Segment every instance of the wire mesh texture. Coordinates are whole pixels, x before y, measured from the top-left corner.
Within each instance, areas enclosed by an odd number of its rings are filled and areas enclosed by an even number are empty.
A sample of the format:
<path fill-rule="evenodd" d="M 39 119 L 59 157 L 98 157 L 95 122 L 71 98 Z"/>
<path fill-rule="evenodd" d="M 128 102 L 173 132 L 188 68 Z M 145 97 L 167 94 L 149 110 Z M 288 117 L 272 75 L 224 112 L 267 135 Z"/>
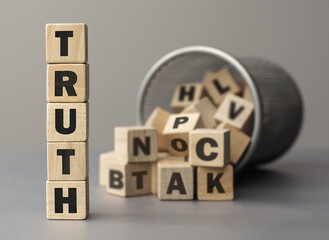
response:
<path fill-rule="evenodd" d="M 255 108 L 254 119 L 254 126 L 249 147 L 236 167 L 237 171 L 247 165 L 252 165 L 256 163 L 264 163 L 275 159 L 287 150 L 295 140 L 301 127 L 303 115 L 303 106 L 301 96 L 293 79 L 287 72 L 277 65 L 265 60 L 249 58 L 238 59 L 220 50 L 208 47 L 196 46 L 180 49 L 168 54 L 155 63 L 146 75 L 139 91 L 136 108 L 136 116 L 138 124 L 143 124 L 154 108 L 161 107 L 171 112 L 170 103 L 175 87 L 179 84 L 196 82 L 201 83 L 205 73 L 208 71 L 216 71 L 223 67 L 228 67 L 235 78 L 246 83 L 250 90 L 252 95 Z"/>

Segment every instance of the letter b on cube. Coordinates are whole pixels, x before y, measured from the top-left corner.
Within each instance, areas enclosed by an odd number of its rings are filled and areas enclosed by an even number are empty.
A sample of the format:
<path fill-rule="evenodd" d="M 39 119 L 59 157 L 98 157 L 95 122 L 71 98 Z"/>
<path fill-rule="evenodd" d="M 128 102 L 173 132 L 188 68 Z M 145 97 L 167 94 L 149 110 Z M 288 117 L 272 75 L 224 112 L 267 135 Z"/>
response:
<path fill-rule="evenodd" d="M 132 163 L 125 163 L 117 161 L 112 162 L 108 163 L 106 171 L 107 177 L 107 192 L 117 195 L 122 196 L 134 196 L 147 194 L 151 194 L 151 170 L 150 163 L 138 163 L 140 164 Z"/>

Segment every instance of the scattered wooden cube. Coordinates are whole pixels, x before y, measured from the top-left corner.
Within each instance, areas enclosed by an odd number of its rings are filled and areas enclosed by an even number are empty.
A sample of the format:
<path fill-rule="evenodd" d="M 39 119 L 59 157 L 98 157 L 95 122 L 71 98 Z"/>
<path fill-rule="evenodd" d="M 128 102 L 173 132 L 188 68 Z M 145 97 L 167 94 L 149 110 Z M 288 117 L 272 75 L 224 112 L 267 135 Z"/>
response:
<path fill-rule="evenodd" d="M 162 152 L 158 154 L 158 160 L 155 162 L 151 162 L 151 190 L 153 194 L 157 194 L 158 180 L 158 168 L 157 166 L 159 162 L 168 161 L 179 161 L 183 162 L 185 161 L 185 157 L 176 156 L 172 156 L 165 152 Z"/>
<path fill-rule="evenodd" d="M 217 129 L 226 129 L 230 130 L 230 158 L 233 165 L 235 165 L 238 163 L 249 144 L 250 142 L 250 137 L 238 129 L 226 123 L 222 123 L 218 125 Z"/>
<path fill-rule="evenodd" d="M 85 181 L 47 181 L 46 185 L 47 201 L 47 219 L 86 219 L 88 215 L 89 209 L 89 198 L 88 179 Z"/>
<path fill-rule="evenodd" d="M 233 200 L 234 198 L 233 173 L 233 169 L 232 165 L 228 165 L 223 168 L 219 168 L 197 167 L 197 200 Z"/>
<path fill-rule="evenodd" d="M 87 63 L 87 24 L 46 24 L 46 59 L 48 63 Z"/>
<path fill-rule="evenodd" d="M 249 88 L 247 85 L 245 85 L 243 93 L 243 98 L 251 102 L 253 102 L 253 98 Z"/>
<path fill-rule="evenodd" d="M 157 131 L 154 127 L 134 126 L 128 127 L 115 127 L 115 136 L 114 140 L 115 150 L 117 157 L 121 161 L 131 163 L 157 161 Z"/>
<path fill-rule="evenodd" d="M 48 180 L 65 181 L 79 181 L 86 180 L 88 176 L 88 144 L 85 142 L 47 142 L 47 158 Z"/>
<path fill-rule="evenodd" d="M 203 93 L 203 88 L 202 84 L 195 83 L 192 83 L 188 84 L 181 84 L 177 86 L 174 92 L 171 103 L 171 106 L 174 111 L 174 112 L 178 113 L 191 104 L 196 102 L 202 97 Z"/>
<path fill-rule="evenodd" d="M 67 141 L 86 141 L 88 137 L 88 103 L 47 103 L 47 141 L 58 141 L 62 142 Z"/>
<path fill-rule="evenodd" d="M 99 184 L 102 186 L 106 186 L 107 182 L 107 178 L 108 164 L 109 164 L 114 161 L 117 161 L 115 152 L 113 151 L 110 151 L 100 154 L 99 161 Z"/>
<path fill-rule="evenodd" d="M 189 139 L 190 148 L 189 149 L 189 158 L 190 164 L 194 166 L 217 167 L 223 167 L 230 162 L 230 130 L 205 129 L 197 129 L 190 132 Z"/>
<path fill-rule="evenodd" d="M 223 100 L 228 93 L 237 94 L 241 91 L 241 88 L 227 68 L 225 67 L 216 72 L 206 72 L 203 82 L 204 89 L 215 104 L 219 105 Z"/>
<path fill-rule="evenodd" d="M 151 172 L 150 163 L 126 163 L 116 160 L 118 161 L 112 161 L 107 163 L 106 175 L 107 181 L 106 186 L 107 192 L 120 196 L 133 196 L 149 194 L 151 193 Z"/>
<path fill-rule="evenodd" d="M 199 112 L 200 114 L 202 126 L 205 128 L 213 128 L 217 125 L 215 120 L 213 118 L 215 113 L 217 109 L 209 99 L 208 97 L 204 97 L 197 102 L 192 104 L 184 109 L 181 113 L 192 113 Z"/>
<path fill-rule="evenodd" d="M 190 131 L 196 128 L 201 127 L 200 113 L 188 113 L 184 114 L 171 114 L 164 129 L 163 133 L 165 137 L 168 142 L 168 150 L 170 154 L 178 156 L 188 156 L 189 136 Z"/>
<path fill-rule="evenodd" d="M 248 129 L 250 129 L 252 123 L 254 106 L 251 102 L 244 99 L 240 97 L 230 94 L 228 94 L 225 98 L 223 102 L 216 112 L 214 118 L 219 121 L 221 122 L 225 122 L 235 127 L 244 131 L 248 131 Z"/>
<path fill-rule="evenodd" d="M 157 132 L 157 139 L 158 147 L 158 151 L 165 151 L 168 149 L 168 145 L 166 140 L 164 136 L 163 135 L 163 131 L 170 115 L 170 113 L 159 107 L 158 107 L 154 109 L 152 113 L 149 117 L 144 125 L 144 126 L 148 127 L 152 127 L 156 128 Z"/>
<path fill-rule="evenodd" d="M 81 102 L 79 103 L 87 102 L 89 97 L 89 64 L 48 64 L 47 69 L 47 101 L 60 103 L 61 102 Z"/>
<path fill-rule="evenodd" d="M 192 200 L 194 197 L 194 182 L 193 167 L 190 166 L 188 162 L 172 161 L 163 161 L 158 163 L 158 198 L 162 200 Z"/>

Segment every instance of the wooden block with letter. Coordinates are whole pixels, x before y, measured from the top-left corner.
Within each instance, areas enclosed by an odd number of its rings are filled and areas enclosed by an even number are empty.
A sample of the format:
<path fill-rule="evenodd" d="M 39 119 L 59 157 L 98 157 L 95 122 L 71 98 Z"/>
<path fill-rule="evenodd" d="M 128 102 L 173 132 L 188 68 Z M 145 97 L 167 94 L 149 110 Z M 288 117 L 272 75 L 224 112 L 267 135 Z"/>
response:
<path fill-rule="evenodd" d="M 157 133 L 156 129 L 152 127 L 136 126 L 131 126 L 129 127 L 116 127 L 115 130 L 114 145 L 115 143 L 115 150 L 117 157 L 120 161 L 131 163 L 157 161 Z"/>
<path fill-rule="evenodd" d="M 206 72 L 205 76 L 203 80 L 203 85 L 205 90 L 209 96 L 215 104 L 220 105 L 223 100 L 228 93 L 236 94 L 240 93 L 241 89 L 239 85 L 234 78 L 230 72 L 226 67 L 225 67 L 216 72 Z"/>
<path fill-rule="evenodd" d="M 178 113 L 191 104 L 197 102 L 203 95 L 203 88 L 202 84 L 196 83 L 190 83 L 188 84 L 181 84 L 177 86 L 174 92 L 171 103 L 171 106 L 174 111 L 174 112 Z"/>
<path fill-rule="evenodd" d="M 253 98 L 250 90 L 248 86 L 246 85 L 245 85 L 243 93 L 243 98 L 251 102 L 253 102 Z"/>
<path fill-rule="evenodd" d="M 230 130 L 205 129 L 197 129 L 190 132 L 189 139 L 190 146 L 189 149 L 189 160 L 191 165 L 196 166 L 219 167 L 223 167 L 230 162 Z"/>
<path fill-rule="evenodd" d="M 156 162 L 152 162 L 151 165 L 151 190 L 153 194 L 155 194 L 157 193 L 158 181 L 158 168 L 157 166 L 159 162 L 168 161 L 178 161 L 185 162 L 185 157 L 178 156 L 174 156 L 170 155 L 167 153 L 162 153 L 158 154 L 158 159 Z"/>
<path fill-rule="evenodd" d="M 222 124 L 218 125 L 217 129 L 226 129 L 230 130 L 230 158 L 233 165 L 237 164 L 240 159 L 248 146 L 250 142 L 250 137 L 238 129 L 226 123 L 220 123 Z"/>
<path fill-rule="evenodd" d="M 217 109 L 209 99 L 208 97 L 204 97 L 197 102 L 192 104 L 183 110 L 181 113 L 192 113 L 199 112 L 200 114 L 202 125 L 205 128 L 213 128 L 217 125 L 215 119 L 214 121 L 213 117 Z"/>
<path fill-rule="evenodd" d="M 151 170 L 150 163 L 125 163 L 121 161 L 116 160 L 107 163 L 106 168 L 106 180 L 107 178 L 106 188 L 109 193 L 120 196 L 133 196 L 149 194 L 151 193 Z"/>
<path fill-rule="evenodd" d="M 172 114 L 169 118 L 166 125 L 163 133 L 165 137 L 168 142 L 168 150 L 170 154 L 178 156 L 188 156 L 189 136 L 190 131 L 196 128 L 201 127 L 200 113 L 188 113 L 184 114 Z"/>
<path fill-rule="evenodd" d="M 88 176 L 88 144 L 85 142 L 47 142 L 47 162 L 48 176 L 48 180 L 65 181 L 77 181 L 86 180 Z"/>
<path fill-rule="evenodd" d="M 197 167 L 197 200 L 234 200 L 234 189 L 233 180 L 234 182 L 233 173 L 233 169 L 232 165 L 228 165 L 223 168 Z"/>
<path fill-rule="evenodd" d="M 144 126 L 148 127 L 152 127 L 156 128 L 157 132 L 157 136 L 158 150 L 161 151 L 165 151 L 168 149 L 168 145 L 166 140 L 164 136 L 163 135 L 163 131 L 167 121 L 170 115 L 170 113 L 159 107 L 158 107 L 154 109 L 152 113 L 149 117 L 144 125 Z"/>
<path fill-rule="evenodd" d="M 88 215 L 89 211 L 89 198 L 88 179 L 85 181 L 47 181 L 46 185 L 47 201 L 47 219 L 86 219 Z"/>
<path fill-rule="evenodd" d="M 60 103 L 61 102 L 87 102 L 89 97 L 89 64 L 48 64 L 47 69 L 47 101 Z"/>
<path fill-rule="evenodd" d="M 114 151 L 111 151 L 107 152 L 100 154 L 99 161 L 99 184 L 102 186 L 106 186 L 107 182 L 107 174 L 108 164 L 110 164 L 112 162 L 117 160 L 116 157 L 116 155 Z"/>
<path fill-rule="evenodd" d="M 48 63 L 86 63 L 88 58 L 87 53 L 87 24 L 46 24 L 46 59 Z"/>
<path fill-rule="evenodd" d="M 47 103 L 47 141 L 86 141 L 88 137 L 88 103 Z"/>
<path fill-rule="evenodd" d="M 230 94 L 228 94 L 225 98 L 223 102 L 216 112 L 214 118 L 217 120 L 221 122 L 225 122 L 235 127 L 244 131 L 248 132 L 251 127 L 253 116 L 254 107 L 252 103 L 240 97 Z"/>
<path fill-rule="evenodd" d="M 194 179 L 193 168 L 188 162 L 174 161 L 163 161 L 158 163 L 158 198 L 162 200 L 192 200 L 194 197 Z"/>

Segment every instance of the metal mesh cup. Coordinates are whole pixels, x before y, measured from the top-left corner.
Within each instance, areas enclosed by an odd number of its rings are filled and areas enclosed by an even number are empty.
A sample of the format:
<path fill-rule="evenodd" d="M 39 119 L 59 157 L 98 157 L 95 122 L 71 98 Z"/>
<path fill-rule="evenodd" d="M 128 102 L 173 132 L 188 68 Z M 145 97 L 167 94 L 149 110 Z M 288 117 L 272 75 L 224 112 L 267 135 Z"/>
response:
<path fill-rule="evenodd" d="M 170 103 L 173 92 L 175 88 L 178 84 L 195 82 L 201 82 L 206 71 L 216 71 L 224 66 L 228 67 L 236 79 L 242 79 L 250 90 L 254 104 L 254 117 L 253 130 L 250 145 L 239 162 L 235 167 L 236 172 L 246 166 L 270 162 L 277 158 L 289 149 L 295 140 L 301 128 L 303 115 L 303 106 L 301 96 L 299 91 L 291 76 L 284 70 L 271 62 L 259 59 L 248 58 L 244 59 L 240 58 L 238 59 L 227 53 L 214 48 L 202 46 L 193 46 L 179 49 L 172 52 L 166 55 L 156 62 L 147 73 L 140 87 L 137 100 L 136 111 L 137 124 L 143 124 L 151 113 L 155 107 L 161 107 L 170 111 Z"/>

